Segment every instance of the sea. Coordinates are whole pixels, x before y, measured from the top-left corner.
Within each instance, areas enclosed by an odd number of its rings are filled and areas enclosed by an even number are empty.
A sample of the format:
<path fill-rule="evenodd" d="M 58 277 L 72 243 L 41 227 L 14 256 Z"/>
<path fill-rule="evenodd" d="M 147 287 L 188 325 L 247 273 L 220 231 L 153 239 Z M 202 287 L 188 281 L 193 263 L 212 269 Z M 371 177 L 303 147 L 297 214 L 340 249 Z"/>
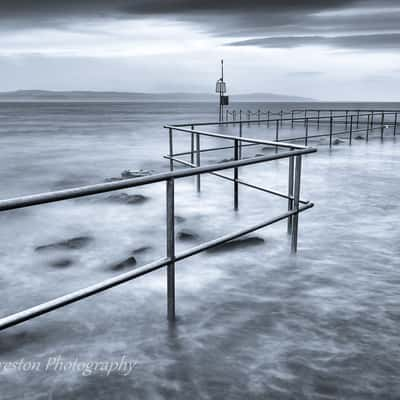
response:
<path fill-rule="evenodd" d="M 231 399 L 400 399 L 400 245 L 400 144 L 389 121 L 381 140 L 380 131 L 371 133 L 367 143 L 365 132 L 355 132 L 351 145 L 346 135 L 341 135 L 331 148 L 327 137 L 310 138 L 308 144 L 318 151 L 303 157 L 301 197 L 316 205 L 300 215 L 298 254 L 290 255 L 290 241 L 285 220 L 251 234 L 241 242 L 191 257 L 176 264 L 176 323 L 167 322 L 166 271 L 162 269 L 0 333 L 0 400 L 29 399 Z M 0 102 L 0 200 L 169 171 L 167 124 L 213 122 L 218 119 L 216 104 L 209 103 Z M 113 277 L 163 257 L 166 250 L 165 182 L 136 188 L 0 213 L 0 318 Z M 198 194 L 193 176 L 175 181 L 177 252 L 268 219 L 287 211 L 287 200 L 243 186 L 239 190 L 239 211 L 233 209 L 233 183 L 208 174 L 201 179 L 201 190 Z M 400 103 L 236 103 L 230 110 L 285 112 L 294 109 L 400 109 Z M 277 191 L 287 192 L 288 160 L 284 159 L 240 168 L 240 179 Z M 243 124 L 243 136 L 273 141 L 275 134 L 275 123 Z M 233 148 L 202 153 L 202 166 L 232 159 Z M 285 122 L 280 129 L 281 138 L 304 136 L 304 124 Z M 190 151 L 190 134 L 177 131 L 174 135 L 174 152 Z M 238 136 L 239 123 L 228 126 L 210 125 L 200 129 Z M 263 145 L 243 148 L 243 158 L 270 154 L 270 149 Z M 226 140 L 201 137 L 201 148 L 226 145 Z M 308 135 L 327 133 L 330 127 L 323 122 L 319 128 L 311 123 Z"/>

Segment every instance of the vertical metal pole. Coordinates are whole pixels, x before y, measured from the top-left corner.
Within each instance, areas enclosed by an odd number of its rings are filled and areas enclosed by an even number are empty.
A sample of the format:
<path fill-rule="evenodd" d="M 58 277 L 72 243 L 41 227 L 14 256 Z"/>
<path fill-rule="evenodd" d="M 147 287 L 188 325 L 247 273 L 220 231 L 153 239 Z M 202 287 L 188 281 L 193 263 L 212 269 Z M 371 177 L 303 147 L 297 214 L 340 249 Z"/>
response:
<path fill-rule="evenodd" d="M 283 110 L 281 110 L 280 113 L 280 124 L 282 128 L 283 125 Z"/>
<path fill-rule="evenodd" d="M 345 125 L 345 129 L 347 129 L 348 125 L 348 116 L 349 112 L 350 111 L 346 110 Z"/>
<path fill-rule="evenodd" d="M 349 140 L 349 145 L 353 144 L 352 143 L 352 139 L 353 127 L 353 115 L 351 115 L 350 118 L 350 125 Z"/>
<path fill-rule="evenodd" d="M 333 118 L 331 115 L 330 120 L 330 131 L 329 135 L 330 137 L 329 145 L 331 148 L 332 144 L 333 128 Z"/>
<path fill-rule="evenodd" d="M 270 110 L 268 110 L 267 115 L 267 127 L 271 126 L 270 125 Z"/>
<path fill-rule="evenodd" d="M 395 114 L 394 125 L 393 136 L 396 136 L 397 124 L 398 117 L 398 113 L 396 111 Z"/>
<path fill-rule="evenodd" d="M 373 130 L 374 126 L 374 111 L 372 111 L 371 116 L 371 130 Z"/>
<path fill-rule="evenodd" d="M 288 182 L 288 211 L 292 211 L 293 210 L 293 206 L 294 184 L 294 157 L 290 155 L 289 159 L 289 163 Z M 293 220 L 292 216 L 288 216 L 287 227 L 287 233 L 290 234 L 292 233 L 292 228 Z"/>
<path fill-rule="evenodd" d="M 224 120 L 228 121 L 229 119 L 229 114 L 227 109 L 226 112 L 226 119 Z"/>
<path fill-rule="evenodd" d="M 200 145 L 200 136 L 197 132 L 196 137 L 196 156 L 197 154 L 196 161 L 196 166 L 199 167 L 200 167 L 201 160 Z M 201 188 L 201 176 L 199 175 L 197 175 L 197 192 L 200 192 Z"/>
<path fill-rule="evenodd" d="M 242 157 L 242 141 L 240 141 L 239 146 L 239 159 L 243 158 Z M 242 122 L 240 122 L 239 137 L 242 137 L 243 135 L 243 129 Z"/>
<path fill-rule="evenodd" d="M 317 122 L 317 129 L 321 128 L 320 127 L 320 110 L 318 110 L 318 114 L 317 119 L 318 117 Z"/>
<path fill-rule="evenodd" d="M 169 153 L 170 161 L 170 171 L 173 171 L 174 167 L 174 163 L 172 159 L 171 159 L 173 156 L 173 133 L 172 128 L 169 128 Z"/>
<path fill-rule="evenodd" d="M 304 124 L 307 117 L 307 110 L 305 110 L 304 115 Z"/>
<path fill-rule="evenodd" d="M 358 129 L 359 128 L 360 114 L 360 110 L 358 110 L 357 113 L 357 123 L 356 128 Z"/>
<path fill-rule="evenodd" d="M 383 140 L 384 132 L 384 124 L 385 114 L 386 113 L 382 112 L 381 121 L 381 140 Z"/>
<path fill-rule="evenodd" d="M 242 110 L 240 109 L 239 113 L 240 121 L 242 121 Z"/>
<path fill-rule="evenodd" d="M 276 120 L 276 127 L 275 142 L 278 142 L 279 140 L 279 120 Z M 278 147 L 276 144 L 275 148 L 275 152 L 278 152 Z"/>
<path fill-rule="evenodd" d="M 234 207 L 235 211 L 237 211 L 239 207 L 239 197 L 238 193 L 239 185 L 238 181 L 239 177 L 238 172 L 238 168 L 234 168 Z M 234 142 L 234 158 L 235 160 L 239 160 L 239 140 L 235 139 Z"/>
<path fill-rule="evenodd" d="M 172 177 L 166 181 L 167 188 L 166 193 L 167 193 L 166 200 L 167 228 L 166 243 L 167 257 L 172 261 L 167 264 L 167 316 L 169 321 L 175 321 L 175 231 L 174 190 L 174 181 Z"/>
<path fill-rule="evenodd" d="M 300 196 L 301 172 L 301 166 L 302 158 L 300 154 L 294 158 L 296 158 L 295 173 L 294 190 L 293 209 L 297 211 L 293 216 L 292 228 L 291 247 L 291 253 L 297 253 L 298 235 L 298 231 L 299 211 L 298 213 Z"/>
<path fill-rule="evenodd" d="M 366 137 L 366 142 L 368 142 L 369 138 L 370 122 L 370 114 L 368 114 L 367 118 L 367 122 Z"/>
<path fill-rule="evenodd" d="M 310 119 L 306 118 L 305 134 L 305 146 L 309 145 L 308 144 L 308 136 L 309 124 L 309 120 Z"/>
<path fill-rule="evenodd" d="M 194 143 L 195 143 L 194 133 L 191 133 L 191 163 L 193 166 L 194 162 L 194 157 L 195 147 Z M 194 125 L 191 126 L 192 132 L 194 129 Z"/>
<path fill-rule="evenodd" d="M 295 127 L 294 126 L 294 111 L 292 111 L 291 114 L 291 128 Z"/>
<path fill-rule="evenodd" d="M 258 124 L 260 124 L 261 115 L 261 111 L 259 109 L 258 111 Z"/>

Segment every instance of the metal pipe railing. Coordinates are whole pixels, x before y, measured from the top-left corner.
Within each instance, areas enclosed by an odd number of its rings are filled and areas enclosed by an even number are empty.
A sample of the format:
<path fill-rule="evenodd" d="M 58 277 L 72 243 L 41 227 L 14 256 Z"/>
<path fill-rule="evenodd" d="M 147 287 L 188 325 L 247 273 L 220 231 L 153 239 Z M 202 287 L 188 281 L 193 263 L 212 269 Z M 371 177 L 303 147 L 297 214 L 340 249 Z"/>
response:
<path fill-rule="evenodd" d="M 166 244 L 166 257 L 112 278 L 11 315 L 0 319 L 0 330 L 6 329 L 99 293 L 167 266 L 167 312 L 168 320 L 174 321 L 176 312 L 175 307 L 175 264 L 179 261 L 267 226 L 286 218 L 292 218 L 300 213 L 314 206 L 309 201 L 302 206 L 299 198 L 294 198 L 294 207 L 286 213 L 274 218 L 241 230 L 218 238 L 194 247 L 178 254 L 175 251 L 175 180 L 192 176 L 198 176 L 209 173 L 231 169 L 235 171 L 242 167 L 248 166 L 295 156 L 297 160 L 301 160 L 302 155 L 314 153 L 317 149 L 309 148 L 294 148 L 289 152 L 243 160 L 238 159 L 239 139 L 235 139 L 234 145 L 235 151 L 235 157 L 234 161 L 183 170 L 157 174 L 145 177 L 128 179 L 117 182 L 111 182 L 15 198 L 0 201 L 0 211 L 12 210 L 93 195 L 162 182 L 166 182 L 166 221 L 167 225 Z M 297 249 L 297 238 L 293 244 L 294 236 L 293 232 L 291 249 L 294 253 Z M 168 130 L 170 135 L 170 145 L 173 150 L 173 128 Z M 197 150 L 200 150 L 199 142 L 200 134 L 195 132 L 197 145 Z M 235 172 L 235 183 L 240 183 L 238 176 Z M 170 166 L 172 170 L 174 160 L 170 159 Z M 237 195 L 235 195 L 235 205 L 237 206 Z M 300 175 L 296 175 L 296 179 L 300 179 Z M 196 161 L 200 164 L 200 157 Z M 295 192 L 295 196 L 300 194 Z"/>

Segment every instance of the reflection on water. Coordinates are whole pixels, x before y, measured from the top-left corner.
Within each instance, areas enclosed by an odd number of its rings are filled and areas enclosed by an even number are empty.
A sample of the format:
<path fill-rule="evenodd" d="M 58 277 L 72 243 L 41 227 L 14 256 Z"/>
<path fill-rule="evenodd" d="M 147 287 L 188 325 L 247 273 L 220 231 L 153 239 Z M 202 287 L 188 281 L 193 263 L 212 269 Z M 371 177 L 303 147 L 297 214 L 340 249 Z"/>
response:
<path fill-rule="evenodd" d="M 400 252 L 395 240 L 400 234 L 398 219 L 399 211 L 398 170 L 400 149 L 390 134 L 383 143 L 376 139 L 367 144 L 361 140 L 349 147 L 345 141 L 329 151 L 325 141 L 317 140 L 319 153 L 304 157 L 303 197 L 315 201 L 315 208 L 301 215 L 298 257 L 289 256 L 289 243 L 283 222 L 253 234 L 253 245 L 200 255 L 177 264 L 177 324 L 169 327 L 166 321 L 165 271 L 160 271 L 2 333 L 0 337 L 0 361 L 34 360 L 43 362 L 58 355 L 72 361 L 120 360 L 122 356 L 137 363 L 131 375 L 95 373 L 86 377 L 76 371 L 28 371 L 5 370 L 0 374 L 1 398 L 58 399 L 116 398 L 161 399 L 168 398 L 333 399 L 398 398 L 400 390 L 397 376 L 400 365 L 398 293 Z M 6 213 L 0 215 L 2 316 L 101 280 L 163 256 L 165 245 L 165 185 L 157 185 L 124 191 L 119 197 L 96 196 Z M 168 148 L 163 123 L 214 119 L 213 105 L 139 104 L 4 104 L 0 106 L 0 141 L 3 148 L 0 173 L 2 198 L 96 182 L 119 176 L 123 170 L 166 170 L 169 164 L 161 158 Z M 232 184 L 207 175 L 203 180 L 202 193 L 197 195 L 192 177 L 176 183 L 178 251 L 285 211 L 286 201 L 241 187 L 239 213 L 232 212 Z M 287 162 L 282 160 L 241 170 L 243 179 L 279 190 L 286 190 Z M 246 136 L 273 138 L 273 129 L 255 126 L 246 129 Z M 214 162 L 231 156 L 228 151 L 206 156 L 203 162 Z M 176 151 L 186 151 L 188 143 L 185 136 L 177 136 Z M 246 151 L 248 155 L 263 151 L 259 148 Z"/>

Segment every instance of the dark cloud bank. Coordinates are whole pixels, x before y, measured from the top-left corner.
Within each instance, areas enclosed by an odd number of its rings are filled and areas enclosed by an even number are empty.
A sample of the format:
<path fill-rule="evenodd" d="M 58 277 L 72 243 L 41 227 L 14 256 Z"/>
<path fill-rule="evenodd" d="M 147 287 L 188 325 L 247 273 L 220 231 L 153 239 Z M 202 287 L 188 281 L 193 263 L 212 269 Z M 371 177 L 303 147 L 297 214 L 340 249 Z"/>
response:
<path fill-rule="evenodd" d="M 155 16 L 197 23 L 213 35 L 231 37 L 252 38 L 248 40 L 232 41 L 232 46 L 255 46 L 273 48 L 289 48 L 307 45 L 329 46 L 339 48 L 364 49 L 397 49 L 399 41 L 399 28 L 400 12 L 392 9 L 400 6 L 398 0 L 382 0 L 378 2 L 369 0 L 312 0 L 306 1 L 284 0 L 219 0 L 101 0 L 71 0 L 67 1 L 47 0 L 0 0 L 0 20 L 3 24 L 3 28 L 13 26 L 24 27 L 39 26 L 44 23 L 58 25 L 67 24 L 75 18 L 112 17 L 121 18 L 143 18 L 149 16 Z M 353 9 L 351 13 L 334 12 Z"/>

